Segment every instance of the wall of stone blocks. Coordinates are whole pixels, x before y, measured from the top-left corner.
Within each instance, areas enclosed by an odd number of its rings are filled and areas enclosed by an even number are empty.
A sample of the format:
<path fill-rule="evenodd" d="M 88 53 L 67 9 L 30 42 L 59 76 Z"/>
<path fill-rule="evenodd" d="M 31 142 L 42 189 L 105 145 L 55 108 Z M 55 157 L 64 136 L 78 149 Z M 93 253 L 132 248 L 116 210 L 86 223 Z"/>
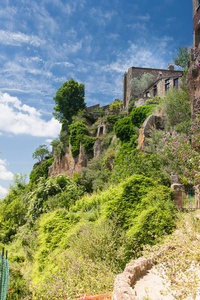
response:
<path fill-rule="evenodd" d="M 131 82 L 132 78 L 137 77 L 139 80 L 144 73 L 149 73 L 153 75 L 152 81 L 157 81 L 155 80 L 162 76 L 170 76 L 168 77 L 177 76 L 175 75 L 180 76 L 182 73 L 182 71 L 169 70 L 165 69 L 158 69 L 144 68 L 140 68 L 132 67 L 130 68 L 129 68 L 127 73 L 124 74 L 123 89 L 123 103 L 124 107 L 127 107 L 128 106 L 130 97 L 134 97 L 135 94 L 134 93 L 131 89 Z"/>

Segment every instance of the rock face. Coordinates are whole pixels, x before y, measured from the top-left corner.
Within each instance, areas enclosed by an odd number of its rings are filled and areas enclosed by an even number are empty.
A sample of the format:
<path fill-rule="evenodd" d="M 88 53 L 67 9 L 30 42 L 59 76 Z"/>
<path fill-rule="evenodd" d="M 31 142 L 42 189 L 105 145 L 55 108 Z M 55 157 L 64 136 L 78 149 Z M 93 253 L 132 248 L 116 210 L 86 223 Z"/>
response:
<path fill-rule="evenodd" d="M 192 119 L 194 120 L 197 114 L 200 114 L 200 69 L 195 63 L 191 61 L 191 65 L 188 72 L 187 78 L 189 94 L 190 94 L 190 101 L 191 105 Z"/>
<path fill-rule="evenodd" d="M 152 114 L 146 119 L 140 129 L 139 133 L 138 144 L 138 148 L 143 151 L 145 150 L 146 142 L 146 138 L 150 137 L 149 136 L 150 131 L 153 129 L 163 129 L 164 127 L 164 120 L 161 119 L 161 117 L 156 116 Z"/>
<path fill-rule="evenodd" d="M 99 157 L 102 153 L 103 152 L 103 148 L 102 143 L 100 139 L 97 139 L 94 144 L 94 158 L 95 158 Z"/>
<path fill-rule="evenodd" d="M 75 172 L 81 172 L 79 171 L 83 168 L 81 167 L 87 167 L 88 158 L 87 154 L 85 154 L 81 143 L 80 145 L 80 149 L 79 154 L 75 159 L 72 155 L 71 150 L 71 144 L 69 147 L 68 151 L 61 159 L 56 157 L 54 157 L 54 161 L 52 165 L 49 167 L 49 171 L 48 175 L 49 177 L 53 176 L 57 176 L 60 174 L 66 174 L 71 177 L 72 177 Z"/>

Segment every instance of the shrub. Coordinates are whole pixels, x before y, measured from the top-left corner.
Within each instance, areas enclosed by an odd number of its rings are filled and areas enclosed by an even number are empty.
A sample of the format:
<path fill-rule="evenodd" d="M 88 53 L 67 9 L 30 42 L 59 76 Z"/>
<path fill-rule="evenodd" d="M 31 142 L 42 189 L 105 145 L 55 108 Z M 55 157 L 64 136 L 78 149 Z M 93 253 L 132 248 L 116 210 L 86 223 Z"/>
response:
<path fill-rule="evenodd" d="M 80 142 L 83 142 L 84 136 L 88 134 L 88 129 L 86 125 L 79 122 L 75 122 L 77 123 L 72 124 L 69 126 L 70 132 L 70 138 L 69 140 L 72 147 L 71 146 L 71 150 L 73 157 L 77 157 L 79 153 L 80 146 Z"/>
<path fill-rule="evenodd" d="M 130 117 L 126 117 L 124 118 L 119 120 L 115 123 L 114 130 L 116 134 L 116 135 L 122 142 L 129 141 L 133 133 L 133 130 Z"/>
<path fill-rule="evenodd" d="M 111 109 L 109 110 L 117 110 L 121 108 L 122 103 L 120 99 L 118 97 L 117 100 L 116 98 L 112 104 L 111 104 L 109 108 Z"/>
<path fill-rule="evenodd" d="M 134 109 L 133 110 L 130 115 L 131 121 L 133 125 L 133 126 L 140 127 L 149 115 L 151 115 L 156 106 L 154 105 L 144 105 L 146 106 L 141 106 Z"/>
<path fill-rule="evenodd" d="M 37 166 L 36 169 L 33 169 L 30 174 L 30 184 L 32 184 L 37 183 L 40 178 L 42 177 L 46 179 L 48 178 L 48 172 L 49 168 L 52 164 L 54 160 L 55 159 L 51 158 L 49 159 L 41 164 L 42 165 Z"/>

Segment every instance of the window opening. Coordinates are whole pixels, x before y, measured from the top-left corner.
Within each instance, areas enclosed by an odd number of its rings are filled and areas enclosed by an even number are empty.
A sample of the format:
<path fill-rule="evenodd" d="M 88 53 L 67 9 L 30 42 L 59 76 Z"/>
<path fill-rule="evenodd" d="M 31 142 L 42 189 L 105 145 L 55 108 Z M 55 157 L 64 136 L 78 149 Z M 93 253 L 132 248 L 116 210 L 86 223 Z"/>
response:
<path fill-rule="evenodd" d="M 169 91 L 170 85 L 170 80 L 168 79 L 166 80 L 165 81 L 165 91 Z"/>

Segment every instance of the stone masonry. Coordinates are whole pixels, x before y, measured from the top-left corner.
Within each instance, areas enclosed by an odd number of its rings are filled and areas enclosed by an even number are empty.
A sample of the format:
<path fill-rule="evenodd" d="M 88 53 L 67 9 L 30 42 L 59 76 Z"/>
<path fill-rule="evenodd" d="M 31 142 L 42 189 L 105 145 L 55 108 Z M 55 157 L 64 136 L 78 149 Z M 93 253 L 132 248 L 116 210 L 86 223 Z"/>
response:
<path fill-rule="evenodd" d="M 169 77 L 180 76 L 182 75 L 182 71 L 178 71 L 174 70 L 174 68 L 172 64 L 169 64 L 169 65 L 168 69 L 158 69 L 146 68 L 142 68 L 132 67 L 127 70 L 129 71 L 124 73 L 123 86 L 123 107 L 126 108 L 128 107 L 130 97 L 134 97 L 134 92 L 131 88 L 131 86 L 130 84 L 133 77 L 140 79 L 143 74 L 145 73 L 149 73 L 153 75 L 153 79 L 152 82 L 154 82 L 158 79 L 162 77 Z"/>

